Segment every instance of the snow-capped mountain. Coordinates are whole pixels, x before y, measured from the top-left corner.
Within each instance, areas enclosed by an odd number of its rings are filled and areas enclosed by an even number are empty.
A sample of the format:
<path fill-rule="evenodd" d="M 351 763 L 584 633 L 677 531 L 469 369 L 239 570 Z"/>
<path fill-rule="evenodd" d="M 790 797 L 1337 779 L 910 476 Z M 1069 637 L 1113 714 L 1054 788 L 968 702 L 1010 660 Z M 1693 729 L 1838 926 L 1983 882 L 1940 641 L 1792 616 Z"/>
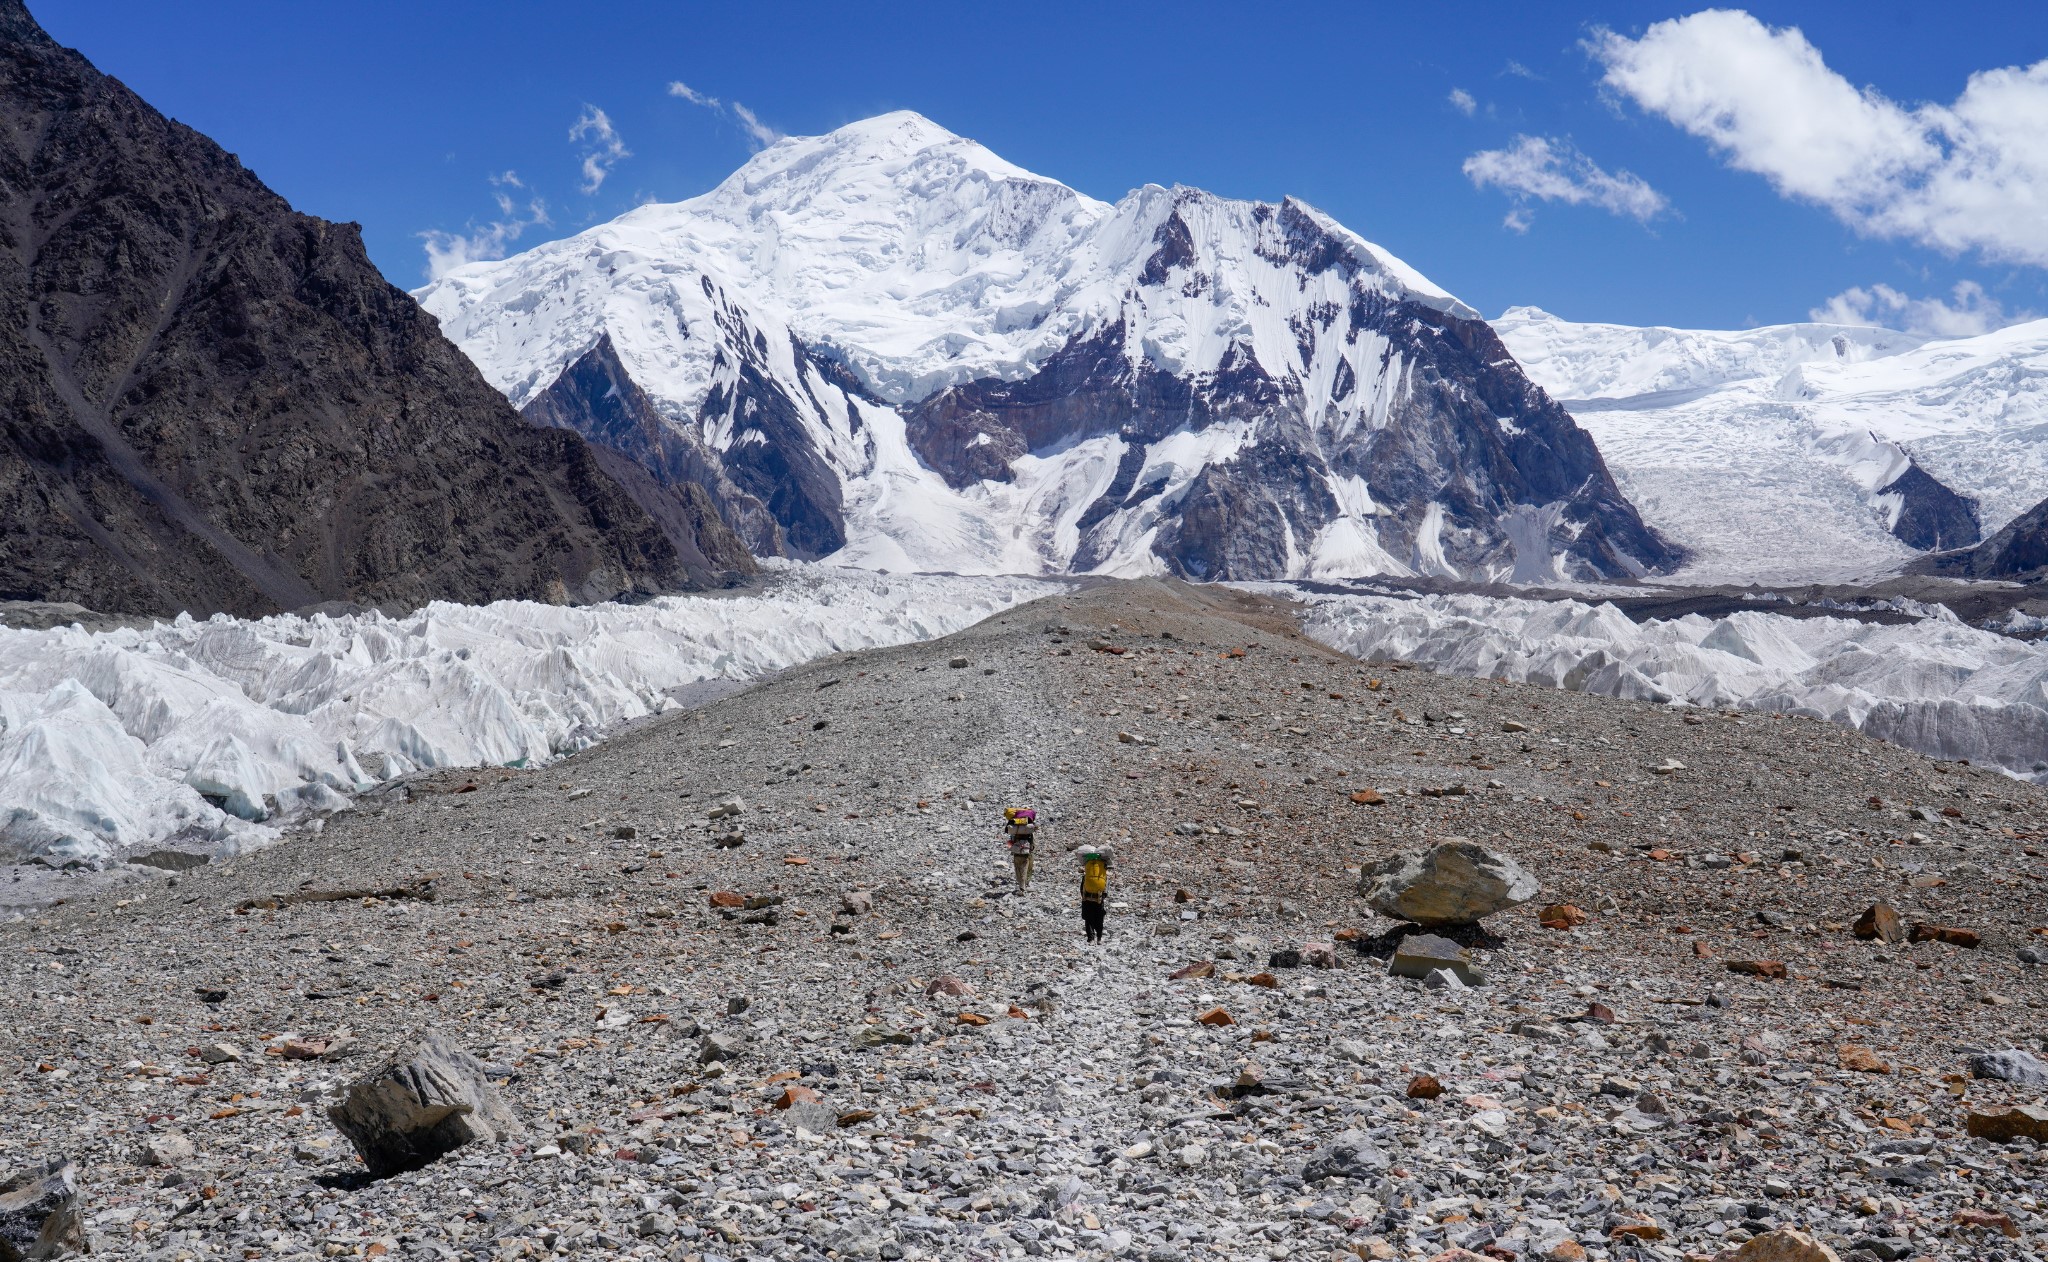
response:
<path fill-rule="evenodd" d="M 1895 571 L 1923 550 L 1964 548 L 1997 531 L 2048 493 L 2048 321 L 2036 321 L 1968 339 L 1934 341 L 1878 328 L 1805 323 L 1726 332 L 1571 323 L 1531 307 L 1512 308 L 1492 324 L 1527 372 L 1593 434 L 1622 488 L 1652 526 L 1692 553 L 1680 577 L 1718 581 L 1851 579 Z"/>
<path fill-rule="evenodd" d="M 895 113 L 769 147 L 707 195 L 653 206 L 504 261 L 467 265 L 417 292 L 448 333 L 528 416 L 618 447 L 659 476 L 701 484 L 754 549 L 888 568 L 974 572 L 1173 572 L 1203 579 L 1426 573 L 1529 579 L 1615 576 L 1667 569 L 1681 558 L 1618 492 L 1590 438 L 1525 376 L 1478 314 L 1404 264 L 1302 202 L 1236 202 L 1193 189 L 1146 186 L 1109 205 L 1018 167 L 912 113 Z"/>

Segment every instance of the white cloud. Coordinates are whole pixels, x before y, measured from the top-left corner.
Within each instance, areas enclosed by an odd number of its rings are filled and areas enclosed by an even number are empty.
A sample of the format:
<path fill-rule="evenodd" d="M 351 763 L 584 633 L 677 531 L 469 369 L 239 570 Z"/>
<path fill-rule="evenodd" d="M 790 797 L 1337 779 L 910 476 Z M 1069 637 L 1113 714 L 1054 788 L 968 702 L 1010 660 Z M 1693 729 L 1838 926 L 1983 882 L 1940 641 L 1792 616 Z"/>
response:
<path fill-rule="evenodd" d="M 1448 98 L 1450 105 L 1469 118 L 1475 114 L 1477 106 L 1475 98 L 1468 92 L 1461 88 L 1454 88 L 1449 94 Z"/>
<path fill-rule="evenodd" d="M 1645 222 L 1668 209 L 1668 200 L 1642 179 L 1626 171 L 1608 173 L 1565 140 L 1520 135 L 1508 149 L 1480 151 L 1467 159 L 1461 168 L 1477 187 L 1496 186 L 1522 202 L 1530 199 L 1596 206 L 1619 215 Z M 1504 225 L 1517 232 L 1526 232 L 1533 217 L 1525 205 L 1518 205 Z"/>
<path fill-rule="evenodd" d="M 569 131 L 569 139 L 582 147 L 581 171 L 583 192 L 590 195 L 598 192 L 613 166 L 631 155 L 605 112 L 600 108 L 586 104 L 581 115 Z"/>
<path fill-rule="evenodd" d="M 682 81 L 678 80 L 671 82 L 668 87 L 669 94 L 694 104 L 715 110 L 719 109 L 722 103 L 719 98 L 700 93 Z"/>
<path fill-rule="evenodd" d="M 1502 73 L 1509 75 L 1534 81 L 1542 81 L 1542 77 L 1524 64 L 1516 60 L 1507 61 Z"/>
<path fill-rule="evenodd" d="M 760 120 L 754 111 L 736 101 L 731 103 L 731 109 L 756 149 L 763 148 L 784 138 L 784 133 Z"/>
<path fill-rule="evenodd" d="M 1977 335 L 2035 317 L 2030 312 L 2008 311 L 1976 282 L 1962 281 L 1952 289 L 1953 303 L 1934 297 L 1915 299 L 1882 282 L 1867 288 L 1851 287 L 1809 312 L 1812 320 L 1829 323 L 1894 327 L 1910 333 L 1939 338 L 1957 338 Z"/>
<path fill-rule="evenodd" d="M 1714 10 L 1656 23 L 1635 40 L 1602 29 L 1589 42 L 1608 87 L 1711 144 L 1731 166 L 1765 176 L 1782 195 L 1822 205 L 1857 231 L 1873 236 L 1907 240 L 1953 253 L 1974 250 L 1991 259 L 2048 267 L 2048 61 L 1974 73 L 1955 103 L 1903 107 L 1871 88 L 1858 88 L 1826 65 L 1821 54 L 1797 28 L 1769 28 L 1744 11 Z"/>
<path fill-rule="evenodd" d="M 493 197 L 503 218 L 457 233 L 433 229 L 419 233 L 427 258 L 426 272 L 429 280 L 437 279 L 454 269 L 470 262 L 502 259 L 510 245 L 529 228 L 551 224 L 545 201 L 535 196 L 521 209 L 504 189 L 525 187 L 515 172 L 509 170 L 487 177 L 494 188 Z"/>
<path fill-rule="evenodd" d="M 1526 234 L 1533 224 L 1533 212 L 1524 206 L 1516 206 L 1503 219 L 1503 227 L 1518 234 Z"/>
<path fill-rule="evenodd" d="M 730 119 L 737 124 L 748 139 L 750 148 L 757 151 L 784 138 L 785 133 L 762 121 L 752 109 L 737 101 L 725 101 L 718 97 L 699 92 L 680 80 L 670 82 L 667 89 L 670 95 L 707 109 Z"/>

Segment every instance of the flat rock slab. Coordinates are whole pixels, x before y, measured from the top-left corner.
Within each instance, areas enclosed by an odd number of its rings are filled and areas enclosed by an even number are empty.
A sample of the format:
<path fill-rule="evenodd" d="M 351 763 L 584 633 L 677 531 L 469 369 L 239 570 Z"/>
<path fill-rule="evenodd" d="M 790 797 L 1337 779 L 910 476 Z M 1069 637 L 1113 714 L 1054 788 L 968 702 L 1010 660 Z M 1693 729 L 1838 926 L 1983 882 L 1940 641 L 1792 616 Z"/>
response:
<path fill-rule="evenodd" d="M 1397 947 L 1389 966 L 1390 975 L 1421 980 L 1438 971 L 1448 972 L 1469 986 L 1484 985 L 1485 976 L 1472 962 L 1469 952 L 1447 939 L 1436 935 L 1414 934 L 1403 939 Z"/>
<path fill-rule="evenodd" d="M 1966 1117 L 1966 1130 L 1970 1136 L 2003 1143 L 2022 1138 L 2032 1139 L 2038 1143 L 2048 1144 L 2048 1108 L 2037 1104 L 2007 1108 L 1995 1108 L 1970 1112 Z"/>
<path fill-rule="evenodd" d="M 329 1118 L 355 1146 L 373 1177 L 419 1168 L 462 1145 L 519 1134 L 519 1120 L 488 1079 L 484 1064 L 437 1030 L 415 1035 L 369 1074 L 350 1084 L 341 1102 L 328 1109 Z"/>

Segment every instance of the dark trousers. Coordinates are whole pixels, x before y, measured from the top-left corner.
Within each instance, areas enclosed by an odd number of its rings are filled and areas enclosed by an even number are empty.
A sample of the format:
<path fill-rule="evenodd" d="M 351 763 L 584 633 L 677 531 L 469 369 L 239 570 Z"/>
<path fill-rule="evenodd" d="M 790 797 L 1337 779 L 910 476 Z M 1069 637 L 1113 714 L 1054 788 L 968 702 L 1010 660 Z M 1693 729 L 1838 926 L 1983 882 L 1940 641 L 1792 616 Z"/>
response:
<path fill-rule="evenodd" d="M 1092 942 L 1101 940 L 1104 933 L 1105 905 L 1101 900 L 1091 900 L 1084 898 L 1081 904 L 1081 909 L 1087 940 Z"/>

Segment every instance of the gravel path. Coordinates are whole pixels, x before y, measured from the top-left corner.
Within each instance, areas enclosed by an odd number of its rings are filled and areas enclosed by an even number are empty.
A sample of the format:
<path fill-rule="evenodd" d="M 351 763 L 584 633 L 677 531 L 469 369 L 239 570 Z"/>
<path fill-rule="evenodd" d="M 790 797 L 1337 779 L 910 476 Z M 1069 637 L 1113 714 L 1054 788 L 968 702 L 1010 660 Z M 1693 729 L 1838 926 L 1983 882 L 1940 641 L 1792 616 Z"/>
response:
<path fill-rule="evenodd" d="M 641 1256 L 668 1258 L 1431 1258 L 1455 1246 L 1496 1258 L 1706 1257 L 1776 1225 L 1805 1225 L 1847 1258 L 2039 1259 L 2048 1225 L 2048 1148 L 1965 1138 L 1967 1110 L 2041 1100 L 2045 1088 L 1969 1077 L 1972 1050 L 2043 1049 L 2048 943 L 2048 794 L 1989 773 L 1924 759 L 1812 721 L 1677 710 L 1353 662 L 1294 635 L 1291 608 L 1225 590 L 1133 581 L 1017 608 L 943 641 L 821 660 L 547 767 L 421 779 L 234 863 L 66 905 L 1 931 L 0 1172 L 62 1154 L 78 1161 L 100 1254 L 165 1258 Z M 1590 918 L 1569 932 L 1538 928 L 1535 905 L 1500 915 L 1474 953 L 1490 984 L 1460 992 L 1393 978 L 1372 954 L 1388 929 L 1353 891 L 1360 864 L 1454 834 L 1506 850 Z M 488 1063 L 529 1134 L 373 1183 L 323 1113 L 342 1085 L 412 1029 L 444 1029 Z M 1071 845 L 1113 845 L 1108 942 L 1083 946 Z M 1012 803 L 1038 807 L 1043 850 L 1034 890 L 1012 894 L 998 817 Z M 1849 925 L 1879 898 L 1911 922 L 1972 931 L 1979 945 L 1859 941 Z M 1337 968 L 1284 967 L 1286 950 L 1332 944 Z M 1784 964 L 1782 981 L 1730 971 L 1763 960 Z M 736 1058 L 703 1062 L 710 1035 Z"/>

